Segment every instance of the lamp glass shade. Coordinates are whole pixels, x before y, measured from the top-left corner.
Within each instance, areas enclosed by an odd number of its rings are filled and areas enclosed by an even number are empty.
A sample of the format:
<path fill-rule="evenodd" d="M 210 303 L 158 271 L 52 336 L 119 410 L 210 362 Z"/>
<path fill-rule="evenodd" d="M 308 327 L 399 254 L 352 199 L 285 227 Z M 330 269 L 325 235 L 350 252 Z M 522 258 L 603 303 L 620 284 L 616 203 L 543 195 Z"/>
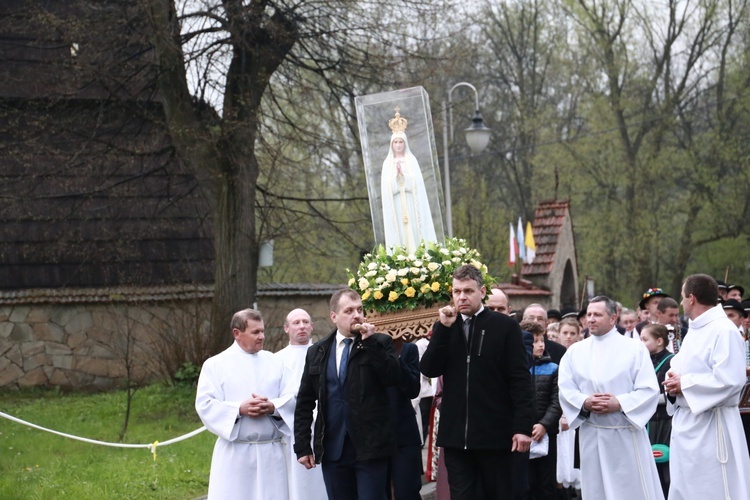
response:
<path fill-rule="evenodd" d="M 474 154 L 480 154 L 485 150 L 489 142 L 491 131 L 489 128 L 484 125 L 482 117 L 479 111 L 477 110 L 472 120 L 472 125 L 465 130 L 466 141 L 473 155 Z"/>

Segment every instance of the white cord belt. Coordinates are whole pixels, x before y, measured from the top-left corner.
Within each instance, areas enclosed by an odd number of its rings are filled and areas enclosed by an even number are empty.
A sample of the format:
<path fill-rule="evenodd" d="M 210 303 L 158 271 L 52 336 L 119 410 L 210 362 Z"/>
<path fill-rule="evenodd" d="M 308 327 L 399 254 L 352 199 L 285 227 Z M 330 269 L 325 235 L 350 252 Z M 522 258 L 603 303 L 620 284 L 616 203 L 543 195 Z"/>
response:
<path fill-rule="evenodd" d="M 233 443 L 252 444 L 257 444 L 255 445 L 263 444 L 278 443 L 283 442 L 283 438 L 279 437 L 274 439 L 258 441 L 242 440 L 238 439 L 238 440 L 233 441 Z"/>
<path fill-rule="evenodd" d="M 724 407 L 715 407 L 712 411 L 716 420 L 716 457 L 721 466 L 724 486 L 725 498 L 729 500 L 730 498 L 726 464 L 728 460 L 728 452 L 723 419 L 720 410 Z"/>

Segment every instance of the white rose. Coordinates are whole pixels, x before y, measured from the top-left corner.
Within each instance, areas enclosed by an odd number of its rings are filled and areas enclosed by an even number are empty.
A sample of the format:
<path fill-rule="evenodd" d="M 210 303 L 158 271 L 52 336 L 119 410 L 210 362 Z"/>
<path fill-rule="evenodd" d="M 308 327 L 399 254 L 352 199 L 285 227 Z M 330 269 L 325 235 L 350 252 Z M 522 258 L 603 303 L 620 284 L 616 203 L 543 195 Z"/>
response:
<path fill-rule="evenodd" d="M 375 279 L 375 283 L 380 284 L 382 284 L 385 280 L 386 279 L 382 277 L 378 277 Z"/>
<path fill-rule="evenodd" d="M 363 278 L 360 278 L 358 283 L 360 290 L 364 291 L 365 290 L 369 287 L 369 282 L 366 278 L 362 277 Z"/>
<path fill-rule="evenodd" d="M 442 254 L 445 255 L 449 255 L 449 250 L 445 248 L 442 248 L 438 251 Z"/>
<path fill-rule="evenodd" d="M 397 271 L 398 276 L 400 276 L 402 277 L 407 275 L 409 271 L 409 268 L 402 268 Z"/>
<path fill-rule="evenodd" d="M 396 278 L 397 280 L 397 275 L 396 271 L 392 270 L 388 272 L 385 277 L 386 281 L 390 283 L 395 282 Z"/>
<path fill-rule="evenodd" d="M 442 265 L 445 266 L 449 266 L 453 263 L 449 260 L 446 260 L 442 262 Z"/>
<path fill-rule="evenodd" d="M 371 270 L 376 270 L 378 266 L 379 265 L 375 262 L 372 262 L 368 264 L 368 269 Z"/>
<path fill-rule="evenodd" d="M 408 258 L 407 257 L 403 255 L 398 255 L 396 258 L 396 260 L 403 262 L 404 261 Z"/>
<path fill-rule="evenodd" d="M 417 267 L 421 267 L 423 263 L 422 262 L 421 260 L 416 260 L 412 263 Z"/>
<path fill-rule="evenodd" d="M 439 264 L 438 264 L 434 262 L 430 262 L 429 264 L 428 262 L 427 269 L 430 271 L 435 271 L 440 268 Z"/>
<path fill-rule="evenodd" d="M 419 275 L 421 271 L 419 267 L 411 267 L 410 270 L 413 275 Z"/>
<path fill-rule="evenodd" d="M 371 271 L 366 272 L 364 276 L 368 278 L 374 277 L 377 273 L 377 271 L 375 270 L 371 270 Z"/>

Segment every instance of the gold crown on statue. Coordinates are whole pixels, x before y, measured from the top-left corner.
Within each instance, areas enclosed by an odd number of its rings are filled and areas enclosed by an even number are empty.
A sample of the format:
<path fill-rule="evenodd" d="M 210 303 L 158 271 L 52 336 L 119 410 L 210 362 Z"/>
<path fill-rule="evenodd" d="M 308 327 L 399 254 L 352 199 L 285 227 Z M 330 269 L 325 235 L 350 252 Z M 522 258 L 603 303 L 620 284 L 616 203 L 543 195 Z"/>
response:
<path fill-rule="evenodd" d="M 395 111 L 395 117 L 388 122 L 389 126 L 393 133 L 401 132 L 405 132 L 407 125 L 408 121 L 400 115 L 400 108 L 396 106 Z"/>

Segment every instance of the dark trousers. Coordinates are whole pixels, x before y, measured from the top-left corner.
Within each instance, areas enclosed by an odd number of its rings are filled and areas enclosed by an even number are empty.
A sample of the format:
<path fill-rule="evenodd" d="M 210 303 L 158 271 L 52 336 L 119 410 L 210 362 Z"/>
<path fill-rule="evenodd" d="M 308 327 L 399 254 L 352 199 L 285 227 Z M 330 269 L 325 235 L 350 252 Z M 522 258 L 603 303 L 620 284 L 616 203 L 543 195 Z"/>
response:
<path fill-rule="evenodd" d="M 422 484 L 421 480 L 422 470 L 422 454 L 420 444 L 414 444 L 415 445 L 399 446 L 398 453 L 389 458 L 388 471 L 389 478 L 388 485 L 388 497 L 394 500 L 421 500 L 420 492 Z M 393 494 L 391 497 L 391 488 Z"/>
<path fill-rule="evenodd" d="M 512 452 L 512 496 L 513 500 L 527 500 L 529 497 L 529 452 Z"/>
<path fill-rule="evenodd" d="M 326 461 L 324 456 L 322 467 L 323 476 L 329 500 L 386 500 L 388 462 L 387 458 L 362 461 L 357 461 L 353 444 L 347 434 L 345 438 L 341 457 L 335 461 Z"/>
<path fill-rule="evenodd" d="M 556 435 L 549 435 L 549 441 L 548 456 L 537 458 L 529 461 L 529 477 L 530 493 L 529 498 L 533 500 L 541 500 L 554 499 L 556 495 L 556 462 L 557 454 Z"/>
<path fill-rule="evenodd" d="M 451 496 L 451 500 L 510 500 L 512 496 L 511 476 L 512 456 L 510 450 L 465 450 L 458 448 L 443 448 Z"/>
<path fill-rule="evenodd" d="M 428 440 L 427 441 L 427 436 L 429 432 L 431 408 L 433 400 L 432 396 L 428 397 L 424 397 L 420 399 L 419 406 L 421 414 L 422 428 L 422 434 L 423 443 L 426 444 Z"/>

